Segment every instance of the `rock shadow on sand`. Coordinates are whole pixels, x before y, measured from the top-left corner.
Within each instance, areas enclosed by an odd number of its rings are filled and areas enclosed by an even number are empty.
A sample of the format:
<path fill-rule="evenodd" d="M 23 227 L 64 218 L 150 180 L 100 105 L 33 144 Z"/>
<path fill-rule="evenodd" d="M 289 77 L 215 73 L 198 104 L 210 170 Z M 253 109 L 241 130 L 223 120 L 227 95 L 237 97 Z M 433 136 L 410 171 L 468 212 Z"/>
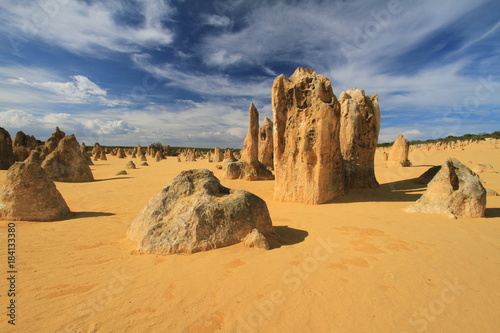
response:
<path fill-rule="evenodd" d="M 70 213 L 73 214 L 66 220 L 79 219 L 83 218 L 87 218 L 104 217 L 117 215 L 115 213 L 103 212 L 95 212 L 83 211 L 81 212 L 74 212 Z"/>
<path fill-rule="evenodd" d="M 136 177 L 110 177 L 112 178 L 98 179 L 94 180 L 94 182 L 108 181 L 111 180 L 128 179 L 134 178 Z"/>
<path fill-rule="evenodd" d="M 485 217 L 488 218 L 496 218 L 500 217 L 500 208 L 486 208 L 485 213 Z"/>
<path fill-rule="evenodd" d="M 303 242 L 309 234 L 307 231 L 288 227 L 289 226 L 274 226 L 275 232 L 279 235 L 279 239 L 270 239 L 269 242 L 271 250 L 273 249 L 280 248 L 283 246 L 288 246 L 297 244 Z"/>
<path fill-rule="evenodd" d="M 381 184 L 378 189 L 351 189 L 347 195 L 335 199 L 331 204 L 341 203 L 362 202 L 413 202 L 419 199 L 426 189 L 425 185 L 414 183 L 415 178 Z"/>

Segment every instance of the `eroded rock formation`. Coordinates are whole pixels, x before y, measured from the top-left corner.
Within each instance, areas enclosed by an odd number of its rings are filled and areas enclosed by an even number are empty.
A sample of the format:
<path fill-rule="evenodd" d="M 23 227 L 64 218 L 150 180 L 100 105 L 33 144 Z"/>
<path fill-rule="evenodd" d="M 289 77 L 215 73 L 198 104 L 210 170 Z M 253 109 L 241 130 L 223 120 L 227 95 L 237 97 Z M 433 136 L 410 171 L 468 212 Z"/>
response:
<path fill-rule="evenodd" d="M 36 149 L 38 145 L 36 138 L 34 136 L 26 135 L 23 131 L 18 131 L 12 143 L 12 147 L 15 161 L 23 161 L 28 158 L 32 150 Z"/>
<path fill-rule="evenodd" d="M 189 253 L 204 251 L 231 245 L 244 241 L 247 246 L 268 249 L 269 245 L 266 238 L 274 235 L 274 231 L 266 203 L 258 197 L 247 191 L 229 189 L 221 185 L 218 179 L 208 169 L 184 171 L 152 198 L 145 207 L 132 222 L 128 232 L 128 237 L 139 243 L 138 252 L 162 254 Z"/>
<path fill-rule="evenodd" d="M 424 193 L 415 203 L 406 209 L 407 212 L 420 212 L 434 214 L 446 214 L 453 217 L 457 216 L 476 217 L 484 217 L 486 206 L 486 192 L 478 176 L 466 166 L 454 158 L 449 158 L 441 167 L 439 171 L 428 184 L 427 190 Z"/>
<path fill-rule="evenodd" d="M 340 127 L 340 105 L 332 89 L 330 81 L 324 75 L 319 75 L 311 69 L 298 68 L 289 79 L 284 75 L 278 76 L 274 81 L 272 89 L 272 103 L 274 122 L 274 170 L 276 179 L 274 196 L 275 200 L 319 204 L 329 202 L 338 196 L 346 193 L 345 174 L 339 139 Z"/>
<path fill-rule="evenodd" d="M 64 132 L 59 129 L 59 127 L 56 127 L 55 131 L 51 136 L 45 143 L 44 145 L 47 149 L 46 154 L 48 154 L 52 152 L 52 151 L 56 149 L 60 141 L 66 136 Z M 42 152 L 42 158 L 44 157 Z"/>
<path fill-rule="evenodd" d="M 374 159 L 377 146 L 380 127 L 380 111 L 378 101 L 378 95 L 366 96 L 364 90 L 354 88 L 341 93 L 339 100 L 341 108 L 340 142 L 342 155 L 344 160 L 344 165 L 346 172 L 346 179 L 349 188 L 357 189 L 368 188 L 377 188 L 379 185 L 375 177 L 374 164 Z"/>
<path fill-rule="evenodd" d="M 401 133 L 397 138 L 391 148 L 387 162 L 387 167 L 405 167 L 412 166 L 408 158 L 409 150 L 409 143 Z"/>
<path fill-rule="evenodd" d="M 17 162 L 9 168 L 5 185 L 1 192 L 0 215 L 0 219 L 9 220 L 42 221 L 52 221 L 67 218 L 70 214 L 70 210 L 65 201 L 53 182 L 49 180 L 45 172 L 41 166 L 41 160 L 40 151 L 34 150 L 28 158 L 23 162 Z"/>
<path fill-rule="evenodd" d="M 53 150 L 44 160 L 41 165 L 51 180 L 66 182 L 86 182 L 93 181 L 94 179 L 87 160 L 81 152 L 78 142 L 74 134 L 69 136 L 65 136 L 59 143 L 56 149 Z"/>
<path fill-rule="evenodd" d="M 8 170 L 14 163 L 14 157 L 11 137 L 8 131 L 0 127 L 0 170 Z"/>
<path fill-rule="evenodd" d="M 258 142 L 259 147 L 258 160 L 266 167 L 272 169 L 274 168 L 273 161 L 274 148 L 273 147 L 273 124 L 271 120 L 267 117 L 265 117 L 262 125 L 259 130 L 259 144 Z"/>
<path fill-rule="evenodd" d="M 242 179 L 251 181 L 260 180 L 270 180 L 274 179 L 273 173 L 269 170 L 258 160 L 259 150 L 258 143 L 259 145 L 259 115 L 258 111 L 253 103 L 251 103 L 249 111 L 249 128 L 241 152 L 241 156 L 240 161 L 228 162 L 225 167 L 223 177 L 227 179 Z"/>

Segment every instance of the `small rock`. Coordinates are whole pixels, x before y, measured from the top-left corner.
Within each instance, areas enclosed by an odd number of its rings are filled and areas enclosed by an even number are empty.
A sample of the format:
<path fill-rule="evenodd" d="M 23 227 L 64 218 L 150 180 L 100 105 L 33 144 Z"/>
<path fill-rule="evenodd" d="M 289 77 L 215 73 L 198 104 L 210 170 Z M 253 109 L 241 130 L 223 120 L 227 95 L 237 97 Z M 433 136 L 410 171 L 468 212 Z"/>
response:
<path fill-rule="evenodd" d="M 136 169 L 136 166 L 134 162 L 133 161 L 129 161 L 126 165 L 125 168 L 128 169 Z"/>
<path fill-rule="evenodd" d="M 488 164 L 477 164 L 471 169 L 476 173 L 496 173 L 492 165 Z"/>

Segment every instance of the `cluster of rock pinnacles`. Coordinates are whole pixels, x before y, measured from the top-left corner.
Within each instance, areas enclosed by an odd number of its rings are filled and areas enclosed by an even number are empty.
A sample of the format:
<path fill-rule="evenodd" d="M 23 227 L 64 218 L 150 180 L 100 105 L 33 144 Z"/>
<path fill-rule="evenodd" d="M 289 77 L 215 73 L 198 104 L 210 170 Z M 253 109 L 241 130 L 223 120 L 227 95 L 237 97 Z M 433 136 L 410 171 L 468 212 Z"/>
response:
<path fill-rule="evenodd" d="M 374 161 L 380 127 L 380 110 L 377 95 L 367 96 L 363 90 L 355 88 L 342 92 L 337 100 L 328 78 L 313 71 L 299 67 L 289 78 L 282 74 L 275 79 L 272 88 L 273 121 L 266 117 L 259 129 L 259 113 L 254 104 L 250 104 L 248 132 L 238 159 L 230 148 L 223 152 L 219 147 L 205 155 L 194 149 L 186 149 L 179 152 L 177 161 L 195 162 L 200 157 L 216 163 L 215 169 L 222 169 L 222 177 L 227 179 L 258 180 L 274 180 L 274 199 L 279 201 L 318 204 L 329 202 L 353 189 L 373 189 L 379 186 L 374 173 Z M 234 190 L 224 187 L 211 171 L 204 169 L 184 171 L 165 186 L 133 220 L 128 231 L 128 237 L 139 244 L 138 252 L 165 254 L 205 251 L 241 242 L 250 247 L 270 249 L 269 239 L 277 238 L 266 203 L 254 194 L 241 190 Z M 74 135 L 67 136 L 58 128 L 42 147 L 37 147 L 36 138 L 18 132 L 13 143 L 8 132 L 0 128 L 0 169 L 9 169 L 0 207 L 0 218 L 14 220 L 49 221 L 66 218 L 71 212 L 52 181 L 79 182 L 94 181 L 89 165 L 98 160 L 107 160 L 106 154 L 126 159 L 127 153 L 134 158 L 140 157 L 141 166 L 148 166 L 146 154 L 158 162 L 172 153 L 169 146 L 159 149 L 152 146 L 128 150 L 121 148 L 102 148 L 97 142 L 89 155 L 84 144 L 79 145 Z M 485 213 L 486 192 L 477 175 L 455 159 L 449 159 L 440 167 L 434 167 L 420 177 L 429 185 L 427 191 L 406 211 L 445 214 L 452 216 L 482 217 Z M 396 140 L 389 153 L 382 152 L 388 167 L 406 167 L 412 165 L 408 159 L 409 143 L 401 134 Z M 135 162 L 129 161 L 125 169 L 136 169 Z M 124 169 L 117 174 L 128 174 Z"/>

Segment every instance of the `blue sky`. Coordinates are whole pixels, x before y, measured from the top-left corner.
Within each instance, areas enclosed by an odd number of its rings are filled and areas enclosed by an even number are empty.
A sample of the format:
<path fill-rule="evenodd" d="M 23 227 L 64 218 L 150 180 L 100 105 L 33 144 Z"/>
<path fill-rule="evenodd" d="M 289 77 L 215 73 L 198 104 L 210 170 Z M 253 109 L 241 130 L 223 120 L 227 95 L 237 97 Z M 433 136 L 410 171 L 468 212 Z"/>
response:
<path fill-rule="evenodd" d="M 364 89 L 368 95 L 378 94 L 382 115 L 380 142 L 392 141 L 400 132 L 410 139 L 423 139 L 500 130 L 500 1 L 462 0 L 423 1 L 409 0 L 364 1 L 356 0 L 333 1 L 193 0 L 137 1 L 54 0 L 29 1 L 2 0 L 0 6 L 0 125 L 14 135 L 19 129 L 44 141 L 57 126 L 88 144 L 98 141 L 105 145 L 146 145 L 157 141 L 174 146 L 223 147 L 241 147 L 247 129 L 249 104 L 253 101 L 259 110 L 261 120 L 272 115 L 270 103 L 272 82 L 278 74 L 291 75 L 297 66 L 309 67 L 331 79 L 335 95 L 354 87 Z"/>

